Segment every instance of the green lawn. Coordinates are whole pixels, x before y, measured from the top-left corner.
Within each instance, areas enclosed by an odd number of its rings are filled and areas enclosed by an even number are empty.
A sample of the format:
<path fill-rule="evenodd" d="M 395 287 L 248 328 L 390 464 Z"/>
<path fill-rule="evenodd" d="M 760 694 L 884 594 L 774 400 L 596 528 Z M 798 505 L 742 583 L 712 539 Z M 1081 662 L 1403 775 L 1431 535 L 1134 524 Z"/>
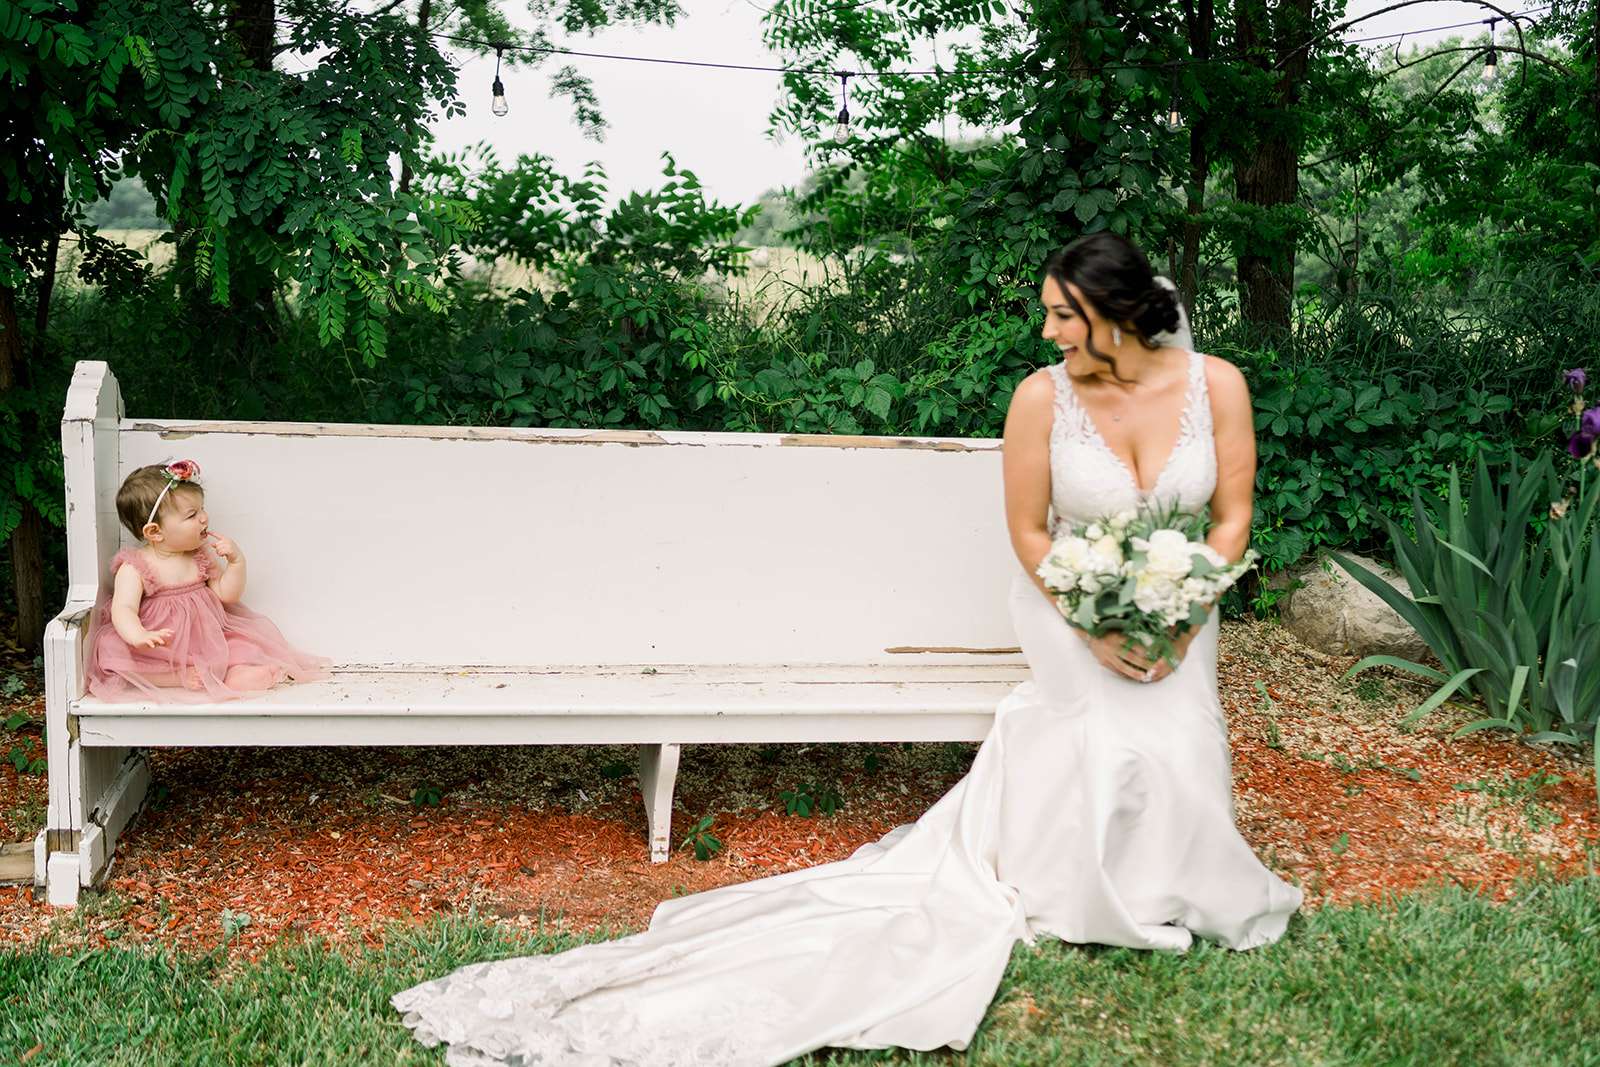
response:
<path fill-rule="evenodd" d="M 839 1053 L 809 1057 L 805 1063 L 1178 1065 L 1299 1064 L 1383 1065 L 1600 1064 L 1600 877 L 1528 886 L 1511 903 L 1495 906 L 1459 890 L 1438 891 L 1382 906 L 1332 907 L 1296 919 L 1280 944 L 1239 955 L 1201 943 L 1185 957 L 1047 943 L 1018 949 L 996 1001 L 969 1054 Z M 514 938 L 471 918 L 457 918 L 392 932 L 383 949 L 335 951 L 311 945 L 280 946 L 258 964 L 227 964 L 221 952 L 192 957 L 123 949 L 57 955 L 44 947 L 0 955 L 0 1063 L 15 1063 L 38 1045 L 28 1064 L 441 1064 L 444 1053 L 415 1045 L 385 1001 L 390 993 L 467 961 L 571 946 L 571 937 Z"/>

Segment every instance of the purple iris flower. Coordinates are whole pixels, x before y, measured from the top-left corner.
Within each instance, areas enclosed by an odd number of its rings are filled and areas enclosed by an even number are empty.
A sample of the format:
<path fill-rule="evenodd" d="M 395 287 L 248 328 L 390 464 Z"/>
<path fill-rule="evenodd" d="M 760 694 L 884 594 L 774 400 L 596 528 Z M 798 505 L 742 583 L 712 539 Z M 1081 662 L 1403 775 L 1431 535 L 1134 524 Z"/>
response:
<path fill-rule="evenodd" d="M 1587 368 L 1580 367 L 1567 370 L 1564 377 L 1565 384 L 1575 393 L 1581 393 L 1587 385 Z"/>
<path fill-rule="evenodd" d="M 1588 455 L 1597 437 L 1580 432 L 1571 435 L 1567 444 L 1567 450 L 1571 456 L 1577 459 L 1583 459 Z"/>
<path fill-rule="evenodd" d="M 1600 438 L 1600 406 L 1596 406 L 1583 411 L 1579 419 L 1578 432 L 1591 438 Z"/>

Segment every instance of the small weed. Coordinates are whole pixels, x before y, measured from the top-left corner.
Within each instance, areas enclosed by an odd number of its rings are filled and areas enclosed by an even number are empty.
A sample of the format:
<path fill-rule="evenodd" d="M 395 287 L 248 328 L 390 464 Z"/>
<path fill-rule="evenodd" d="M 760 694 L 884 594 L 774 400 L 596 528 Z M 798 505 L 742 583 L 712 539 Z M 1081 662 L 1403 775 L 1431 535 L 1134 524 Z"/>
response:
<path fill-rule="evenodd" d="M 811 783 L 805 783 L 795 789 L 785 790 L 779 796 L 784 804 L 786 814 L 793 816 L 810 817 L 817 813 L 831 815 L 843 807 L 843 799 L 832 785 L 819 786 Z"/>
<path fill-rule="evenodd" d="M 27 685 L 22 677 L 14 673 L 8 673 L 4 680 L 0 682 L 0 699 L 13 699 L 23 696 L 27 690 Z M 8 730 L 15 727 L 8 726 Z"/>
<path fill-rule="evenodd" d="M 81 899 L 81 906 L 86 915 L 115 920 L 121 918 L 132 903 L 129 899 L 114 889 L 108 889 L 102 892 L 84 894 Z"/>
<path fill-rule="evenodd" d="M 46 805 L 43 796 L 36 798 L 23 798 L 22 801 L 5 812 L 5 822 L 14 829 L 19 829 L 26 834 L 44 825 Z"/>
<path fill-rule="evenodd" d="M 1377 703 L 1386 700 L 1389 694 L 1386 686 L 1378 679 L 1370 675 L 1366 675 L 1361 678 L 1354 688 L 1355 695 L 1365 703 Z"/>
<path fill-rule="evenodd" d="M 706 815 L 696 822 L 680 844 L 680 848 L 692 846 L 697 859 L 703 861 L 708 860 L 723 847 L 721 842 L 711 831 L 714 816 Z"/>
<path fill-rule="evenodd" d="M 225 939 L 231 939 L 251 923 L 250 913 L 224 908 L 220 915 L 220 926 Z"/>
<path fill-rule="evenodd" d="M 780 799 L 784 805 L 786 815 L 795 816 L 809 817 L 812 813 L 813 806 L 815 802 L 807 786 L 802 786 L 797 789 L 784 790 L 780 794 Z"/>
<path fill-rule="evenodd" d="M 1265 743 L 1268 748 L 1282 751 L 1284 747 L 1282 736 L 1275 717 L 1276 707 L 1276 702 L 1263 682 L 1256 680 L 1253 685 L 1262 698 L 1261 712 L 1267 719 L 1267 725 L 1265 733 Z"/>
<path fill-rule="evenodd" d="M 18 774 L 44 774 L 47 768 L 47 764 L 43 754 L 38 751 L 31 740 L 11 747 L 4 758 L 14 767 Z"/>
<path fill-rule="evenodd" d="M 1269 719 L 1266 730 L 1265 743 L 1267 747 L 1276 750 L 1284 750 L 1284 745 L 1280 731 L 1276 721 Z"/>
<path fill-rule="evenodd" d="M 442 802 L 442 791 L 437 787 L 429 783 L 422 783 L 415 787 L 410 798 L 410 803 L 415 807 L 439 807 Z"/>
<path fill-rule="evenodd" d="M 1452 787 L 1458 791 L 1479 792 L 1500 800 L 1525 803 L 1536 800 L 1538 793 L 1549 786 L 1559 784 L 1564 780 L 1559 776 L 1540 770 L 1518 779 L 1509 771 L 1503 772 L 1499 778 L 1486 778 L 1457 783 Z"/>
<path fill-rule="evenodd" d="M 1407 767 L 1399 767 L 1375 760 L 1372 765 L 1376 769 L 1384 771 L 1406 778 L 1411 781 L 1421 781 L 1423 776 L 1421 771 L 1415 768 Z"/>
<path fill-rule="evenodd" d="M 1538 833 L 1560 822 L 1560 817 L 1552 808 L 1538 800 L 1538 794 L 1546 788 L 1564 781 L 1561 777 L 1538 769 L 1524 778 L 1518 778 L 1508 771 L 1504 772 L 1497 778 L 1486 778 L 1457 783 L 1452 787 L 1458 791 L 1480 793 L 1490 798 L 1494 809 L 1508 808 L 1518 810 L 1531 831 Z M 1508 837 L 1492 844 L 1505 848 Z M 1516 835 L 1515 845 L 1521 846 L 1520 835 Z"/>
<path fill-rule="evenodd" d="M 1349 832 L 1343 832 L 1331 847 L 1331 851 L 1336 856 L 1341 856 L 1349 849 L 1350 842 Z"/>

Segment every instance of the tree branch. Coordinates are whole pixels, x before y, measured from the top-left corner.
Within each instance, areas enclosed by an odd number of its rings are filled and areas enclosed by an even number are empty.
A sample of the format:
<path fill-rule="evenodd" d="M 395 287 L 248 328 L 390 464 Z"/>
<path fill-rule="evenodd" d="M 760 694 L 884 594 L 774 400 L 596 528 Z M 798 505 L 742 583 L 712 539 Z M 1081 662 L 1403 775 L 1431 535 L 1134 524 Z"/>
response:
<path fill-rule="evenodd" d="M 1437 0 L 1402 0 L 1402 1 L 1347 21 L 1331 28 L 1327 31 L 1292 50 L 1278 61 L 1280 65 L 1302 49 L 1308 49 L 1364 21 L 1389 12 L 1424 3 L 1433 3 Z M 1516 31 L 1519 48 L 1525 45 L 1520 24 L 1520 17 L 1484 0 L 1475 0 L 1480 6 L 1496 12 L 1502 19 L 1511 23 Z"/>

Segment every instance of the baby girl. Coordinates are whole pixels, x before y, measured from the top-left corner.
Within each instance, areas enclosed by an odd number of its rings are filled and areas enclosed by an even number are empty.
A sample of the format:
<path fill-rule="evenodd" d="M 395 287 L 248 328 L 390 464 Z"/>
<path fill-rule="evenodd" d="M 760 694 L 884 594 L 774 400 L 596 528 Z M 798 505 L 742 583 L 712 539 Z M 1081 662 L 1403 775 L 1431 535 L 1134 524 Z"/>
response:
<path fill-rule="evenodd" d="M 101 699 L 119 701 L 143 697 L 157 701 L 206 702 L 260 694 L 286 678 L 301 681 L 327 677 L 328 660 L 303 653 L 290 646 L 273 622 L 240 603 L 246 583 L 246 559 L 236 542 L 209 530 L 203 490 L 195 481 L 200 468 L 191 459 L 144 467 L 130 473 L 115 498 L 120 520 L 143 544 L 119 551 L 111 562 L 113 585 L 110 599 L 97 607 L 86 666 L 88 692 Z"/>

